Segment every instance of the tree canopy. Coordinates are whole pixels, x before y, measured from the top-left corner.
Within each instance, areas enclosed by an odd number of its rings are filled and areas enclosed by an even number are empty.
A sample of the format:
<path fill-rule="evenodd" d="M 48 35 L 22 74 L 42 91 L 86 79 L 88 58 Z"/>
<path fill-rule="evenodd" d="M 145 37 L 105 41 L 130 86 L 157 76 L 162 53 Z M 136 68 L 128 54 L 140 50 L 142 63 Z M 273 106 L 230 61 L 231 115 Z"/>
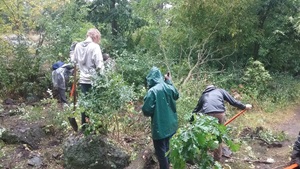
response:
<path fill-rule="evenodd" d="M 298 75 L 300 67 L 299 56 L 299 0 L 245 0 L 223 1 L 215 0 L 211 1 L 177 0 L 135 0 L 131 1 L 123 0 L 95 0 L 91 1 L 79 0 L 58 0 L 48 1 L 36 0 L 16 1 L 0 0 L 0 6 L 1 57 L 9 58 L 9 62 L 2 62 L 1 74 L 4 79 L 0 84 L 7 87 L 9 83 L 12 87 L 6 92 L 11 93 L 21 83 L 37 78 L 46 71 L 43 65 L 51 63 L 56 60 L 68 60 L 69 47 L 72 42 L 84 40 L 87 28 L 96 27 L 101 31 L 102 37 L 101 47 L 104 52 L 109 53 L 120 62 L 124 77 L 129 83 L 142 84 L 142 78 L 132 79 L 129 67 L 122 64 L 142 61 L 137 66 L 136 70 L 145 70 L 155 63 L 166 70 L 176 72 L 175 76 L 179 78 L 179 83 L 186 83 L 189 79 L 197 78 L 204 72 L 214 70 L 218 72 L 230 71 L 242 72 L 249 62 L 250 58 L 261 62 L 269 73 L 287 73 L 291 75 Z M 15 66 L 19 67 L 12 74 L 20 74 L 22 80 L 15 85 L 9 71 Z M 30 60 L 32 64 L 18 65 L 20 59 L 26 61 Z M 25 69 L 35 70 L 36 73 L 29 74 L 21 71 Z M 18 43 L 13 44 L 12 36 L 16 36 Z M 147 61 L 143 58 L 152 58 Z"/>

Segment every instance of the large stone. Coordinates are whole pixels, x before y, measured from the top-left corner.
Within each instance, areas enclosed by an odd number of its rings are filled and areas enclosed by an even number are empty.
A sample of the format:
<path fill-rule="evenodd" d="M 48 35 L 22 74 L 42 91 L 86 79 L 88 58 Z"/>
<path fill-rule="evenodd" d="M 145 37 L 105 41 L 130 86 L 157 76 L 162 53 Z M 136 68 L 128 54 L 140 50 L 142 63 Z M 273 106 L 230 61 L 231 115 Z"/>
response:
<path fill-rule="evenodd" d="M 129 160 L 130 156 L 121 148 L 110 142 L 107 138 L 103 138 L 103 136 L 99 136 L 93 135 L 94 136 L 80 137 L 70 136 L 65 143 L 63 148 L 64 156 L 64 165 L 65 169 L 120 169 L 124 168 L 129 165 Z"/>
<path fill-rule="evenodd" d="M 43 131 L 42 126 L 36 125 L 33 125 L 29 126 L 17 128 L 11 129 L 13 128 L 8 129 L 0 127 L 0 140 L 4 141 L 7 144 L 18 144 L 20 143 L 29 145 L 32 149 L 38 149 L 39 143 L 41 139 L 42 138 L 46 136 L 46 134 L 44 130 Z"/>

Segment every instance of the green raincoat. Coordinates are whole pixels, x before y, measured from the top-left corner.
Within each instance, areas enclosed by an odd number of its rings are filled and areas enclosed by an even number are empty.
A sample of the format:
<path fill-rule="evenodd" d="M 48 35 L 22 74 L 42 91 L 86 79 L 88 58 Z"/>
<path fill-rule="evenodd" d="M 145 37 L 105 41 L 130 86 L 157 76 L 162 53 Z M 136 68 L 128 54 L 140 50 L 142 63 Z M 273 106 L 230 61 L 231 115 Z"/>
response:
<path fill-rule="evenodd" d="M 177 90 L 169 80 L 164 81 L 164 77 L 162 75 L 160 71 L 157 67 L 153 67 L 150 71 L 146 78 L 147 80 L 147 84 L 150 88 L 147 94 L 144 98 L 144 104 L 142 108 L 143 114 L 146 116 L 151 117 L 151 124 L 152 136 L 153 140 L 158 140 L 166 138 L 173 135 L 176 131 L 178 127 L 178 122 L 176 108 L 176 101 L 179 97 L 179 94 Z"/>

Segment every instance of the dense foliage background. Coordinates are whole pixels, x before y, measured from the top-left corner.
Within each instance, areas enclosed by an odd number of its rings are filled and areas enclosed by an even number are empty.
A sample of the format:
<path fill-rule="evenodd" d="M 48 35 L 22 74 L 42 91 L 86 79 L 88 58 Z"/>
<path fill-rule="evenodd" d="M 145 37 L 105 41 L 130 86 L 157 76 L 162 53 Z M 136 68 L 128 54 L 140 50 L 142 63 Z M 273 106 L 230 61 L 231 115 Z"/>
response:
<path fill-rule="evenodd" d="M 81 102 L 91 112 L 100 111 L 99 116 L 109 114 L 108 121 L 100 121 L 99 125 L 106 126 L 112 121 L 118 121 L 117 113 L 132 111 L 135 105 L 139 106 L 146 91 L 145 86 L 145 76 L 153 65 L 159 67 L 163 73 L 170 71 L 175 85 L 180 90 L 180 98 L 177 104 L 180 124 L 184 124 L 190 118 L 190 114 L 203 90 L 207 84 L 214 84 L 227 90 L 238 99 L 245 103 L 251 103 L 257 111 L 272 112 L 276 109 L 281 109 L 300 99 L 299 75 L 300 71 L 300 17 L 300 0 L 158 0 L 54 0 L 50 1 L 38 0 L 0 0 L 0 7 L 0 74 L 0 99 L 12 98 L 21 102 L 32 102 L 51 97 L 46 90 L 52 89 L 51 78 L 51 64 L 59 60 L 69 63 L 69 48 L 72 42 L 84 40 L 86 32 L 89 28 L 94 27 L 98 28 L 102 35 L 101 48 L 104 53 L 109 53 L 118 65 L 116 70 L 104 79 L 98 79 L 97 90 L 89 96 L 89 102 Z M 131 123 L 129 117 L 126 122 Z"/>
<path fill-rule="evenodd" d="M 94 27 L 98 28 L 102 34 L 102 42 L 101 47 L 104 53 L 109 53 L 117 61 L 119 73 L 129 86 L 134 85 L 137 91 L 144 86 L 144 78 L 151 66 L 155 65 L 161 68 L 163 72 L 171 71 L 176 85 L 183 94 L 183 100 L 187 97 L 197 98 L 205 85 L 213 83 L 226 89 L 231 89 L 246 95 L 244 98 L 264 99 L 269 98 L 267 102 L 276 102 L 293 98 L 298 94 L 294 92 L 288 94 L 287 90 L 296 91 L 297 87 L 293 85 L 299 73 L 299 4 L 299 0 L 272 0 L 198 1 L 186 0 L 182 1 L 174 0 L 137 0 L 133 1 L 113 0 L 96 0 L 90 1 L 78 0 L 74 1 L 60 0 L 45 2 L 40 0 L 12 1 L 0 1 L 1 63 L 0 72 L 2 79 L 0 83 L 1 89 L 1 96 L 27 100 L 44 98 L 47 88 L 51 88 L 50 75 L 50 65 L 55 61 L 60 60 L 68 62 L 69 56 L 69 47 L 72 42 L 84 40 L 87 29 Z M 277 80 L 283 78 L 287 80 Z"/>
<path fill-rule="evenodd" d="M 1 63 L 0 70 L 1 79 L 0 84 L 1 89 L 0 94 L 2 99 L 11 98 L 23 101 L 36 101 L 49 96 L 46 89 L 52 89 L 51 80 L 51 64 L 58 60 L 69 62 L 69 48 L 72 42 L 84 40 L 86 32 L 90 27 L 97 27 L 102 33 L 101 47 L 104 53 L 108 53 L 117 61 L 117 71 L 111 75 L 113 79 L 121 79 L 122 85 L 131 88 L 135 94 L 128 95 L 128 99 L 137 102 L 141 100 L 145 92 L 144 79 L 151 66 L 158 66 L 164 72 L 170 71 L 176 86 L 180 91 L 181 97 L 178 104 L 179 113 L 181 118 L 190 113 L 205 86 L 212 83 L 229 91 L 244 102 L 249 102 L 259 109 L 271 112 L 275 109 L 285 106 L 298 99 L 300 95 L 298 81 L 300 66 L 299 49 L 299 10 L 300 4 L 299 0 L 236 0 L 232 1 L 154 0 L 136 0 L 132 1 L 114 0 L 95 0 L 91 1 L 77 0 L 57 0 L 45 2 L 41 0 L 10 1 L 5 0 L 0 2 Z M 112 90 L 119 88 L 118 85 L 112 85 L 108 87 Z M 113 99 L 107 94 L 105 100 Z"/>

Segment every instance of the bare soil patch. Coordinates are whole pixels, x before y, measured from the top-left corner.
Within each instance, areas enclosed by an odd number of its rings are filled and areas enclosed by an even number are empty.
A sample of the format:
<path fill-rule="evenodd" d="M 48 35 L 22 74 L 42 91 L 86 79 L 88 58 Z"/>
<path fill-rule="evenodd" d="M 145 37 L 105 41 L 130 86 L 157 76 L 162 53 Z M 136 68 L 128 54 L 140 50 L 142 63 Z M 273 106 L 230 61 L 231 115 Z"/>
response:
<path fill-rule="evenodd" d="M 297 137 L 300 130 L 300 107 L 298 106 L 293 108 L 287 109 L 283 111 L 271 113 L 255 113 L 244 119 L 257 119 L 258 123 L 254 125 L 262 125 L 262 129 L 267 129 L 275 133 L 284 133 L 286 139 L 278 145 L 271 145 L 267 144 L 263 141 L 258 139 L 247 139 L 243 142 L 240 150 L 233 155 L 232 159 L 227 160 L 227 164 L 233 169 L 243 168 L 244 169 L 282 169 L 286 166 L 288 166 L 290 161 L 290 154 L 294 143 Z"/>

